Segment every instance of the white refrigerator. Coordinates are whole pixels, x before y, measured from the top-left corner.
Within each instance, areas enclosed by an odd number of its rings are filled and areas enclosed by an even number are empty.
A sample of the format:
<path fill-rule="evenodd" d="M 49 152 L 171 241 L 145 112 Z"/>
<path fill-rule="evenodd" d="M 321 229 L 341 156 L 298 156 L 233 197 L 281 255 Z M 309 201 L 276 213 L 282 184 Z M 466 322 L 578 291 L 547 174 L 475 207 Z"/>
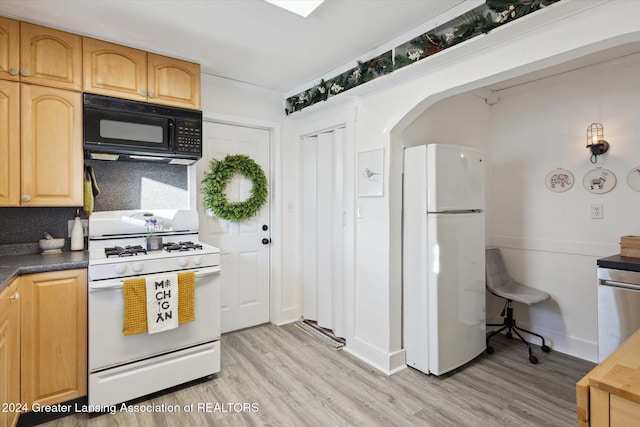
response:
<path fill-rule="evenodd" d="M 426 373 L 441 375 L 469 362 L 485 350 L 486 321 L 485 316 L 485 234 L 484 155 L 481 151 L 467 147 L 441 144 L 430 144 L 404 149 L 403 213 L 403 341 L 407 365 Z"/>

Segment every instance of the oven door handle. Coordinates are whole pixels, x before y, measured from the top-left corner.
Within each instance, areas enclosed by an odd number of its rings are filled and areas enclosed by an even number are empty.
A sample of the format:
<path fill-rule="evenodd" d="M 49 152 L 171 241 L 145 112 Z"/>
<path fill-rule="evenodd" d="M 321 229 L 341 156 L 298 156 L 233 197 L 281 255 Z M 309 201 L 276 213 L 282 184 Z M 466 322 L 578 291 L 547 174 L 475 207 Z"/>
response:
<path fill-rule="evenodd" d="M 124 281 L 132 278 L 126 278 L 122 279 L 103 280 L 97 281 L 90 281 L 88 285 L 90 291 L 113 289 L 123 288 Z M 196 286 L 198 278 L 220 273 L 220 266 L 216 266 L 214 267 L 208 267 L 197 270 L 194 271 L 196 279 Z M 186 270 L 184 271 L 178 271 L 177 273 L 189 272 L 194 270 Z M 155 273 L 154 274 L 150 274 L 147 276 L 157 275 L 163 273 Z M 145 276 L 138 276 L 135 278 L 140 278 Z"/>

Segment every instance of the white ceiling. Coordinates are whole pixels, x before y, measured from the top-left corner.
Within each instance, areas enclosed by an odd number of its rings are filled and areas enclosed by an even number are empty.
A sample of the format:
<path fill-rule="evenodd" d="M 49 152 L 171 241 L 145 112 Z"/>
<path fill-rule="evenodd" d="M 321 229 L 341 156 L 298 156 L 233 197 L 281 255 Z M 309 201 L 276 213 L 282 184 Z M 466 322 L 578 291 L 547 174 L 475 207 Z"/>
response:
<path fill-rule="evenodd" d="M 361 56 L 463 2 L 463 0 L 327 0 L 306 19 L 261 0 L 0 0 L 0 15 L 64 30 L 200 63 L 203 72 L 275 90 L 286 93 L 306 83 L 312 82 L 324 74 Z"/>

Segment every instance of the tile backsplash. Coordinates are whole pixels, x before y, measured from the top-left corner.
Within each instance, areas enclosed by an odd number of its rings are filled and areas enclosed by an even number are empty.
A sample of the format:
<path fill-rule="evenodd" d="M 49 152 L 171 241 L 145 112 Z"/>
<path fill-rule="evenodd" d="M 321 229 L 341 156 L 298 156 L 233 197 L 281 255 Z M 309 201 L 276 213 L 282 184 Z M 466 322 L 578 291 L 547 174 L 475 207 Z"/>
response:
<path fill-rule="evenodd" d="M 66 240 L 63 250 L 69 250 L 70 243 L 68 238 L 67 221 L 75 216 L 76 208 L 72 207 L 52 208 L 31 207 L 27 208 L 0 208 L 0 245 L 23 243 L 34 243 L 43 238 L 43 233 L 48 232 L 54 237 L 60 238 L 64 237 Z"/>
<path fill-rule="evenodd" d="M 86 160 L 84 165 L 93 167 L 96 180 L 100 193 L 95 199 L 95 211 L 105 211 L 129 209 L 185 209 L 189 206 L 188 181 L 188 167 L 183 165 L 173 165 L 137 162 Z"/>
<path fill-rule="evenodd" d="M 94 211 L 133 209 L 184 209 L 189 207 L 188 180 L 188 167 L 183 165 L 169 165 L 163 164 L 86 160 L 84 165 L 93 167 L 100 194 L 95 198 Z M 77 207 L 53 207 L 49 208 L 31 207 L 27 208 L 11 207 L 9 208 L 0 208 L 0 245 L 35 243 L 42 238 L 45 231 L 56 237 L 64 237 L 66 241 L 63 250 L 69 250 L 70 242 L 68 235 L 68 220 L 74 219 Z M 82 217 L 82 208 L 79 207 Z"/>

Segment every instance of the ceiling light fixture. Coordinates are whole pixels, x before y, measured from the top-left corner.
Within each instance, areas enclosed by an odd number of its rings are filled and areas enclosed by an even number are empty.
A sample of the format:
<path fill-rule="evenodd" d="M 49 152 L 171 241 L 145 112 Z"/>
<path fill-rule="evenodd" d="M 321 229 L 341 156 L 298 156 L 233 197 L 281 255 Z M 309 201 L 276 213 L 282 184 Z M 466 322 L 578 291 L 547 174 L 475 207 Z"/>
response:
<path fill-rule="evenodd" d="M 306 18 L 319 6 L 323 3 L 324 0 L 264 0 L 267 2 L 291 12 Z"/>

